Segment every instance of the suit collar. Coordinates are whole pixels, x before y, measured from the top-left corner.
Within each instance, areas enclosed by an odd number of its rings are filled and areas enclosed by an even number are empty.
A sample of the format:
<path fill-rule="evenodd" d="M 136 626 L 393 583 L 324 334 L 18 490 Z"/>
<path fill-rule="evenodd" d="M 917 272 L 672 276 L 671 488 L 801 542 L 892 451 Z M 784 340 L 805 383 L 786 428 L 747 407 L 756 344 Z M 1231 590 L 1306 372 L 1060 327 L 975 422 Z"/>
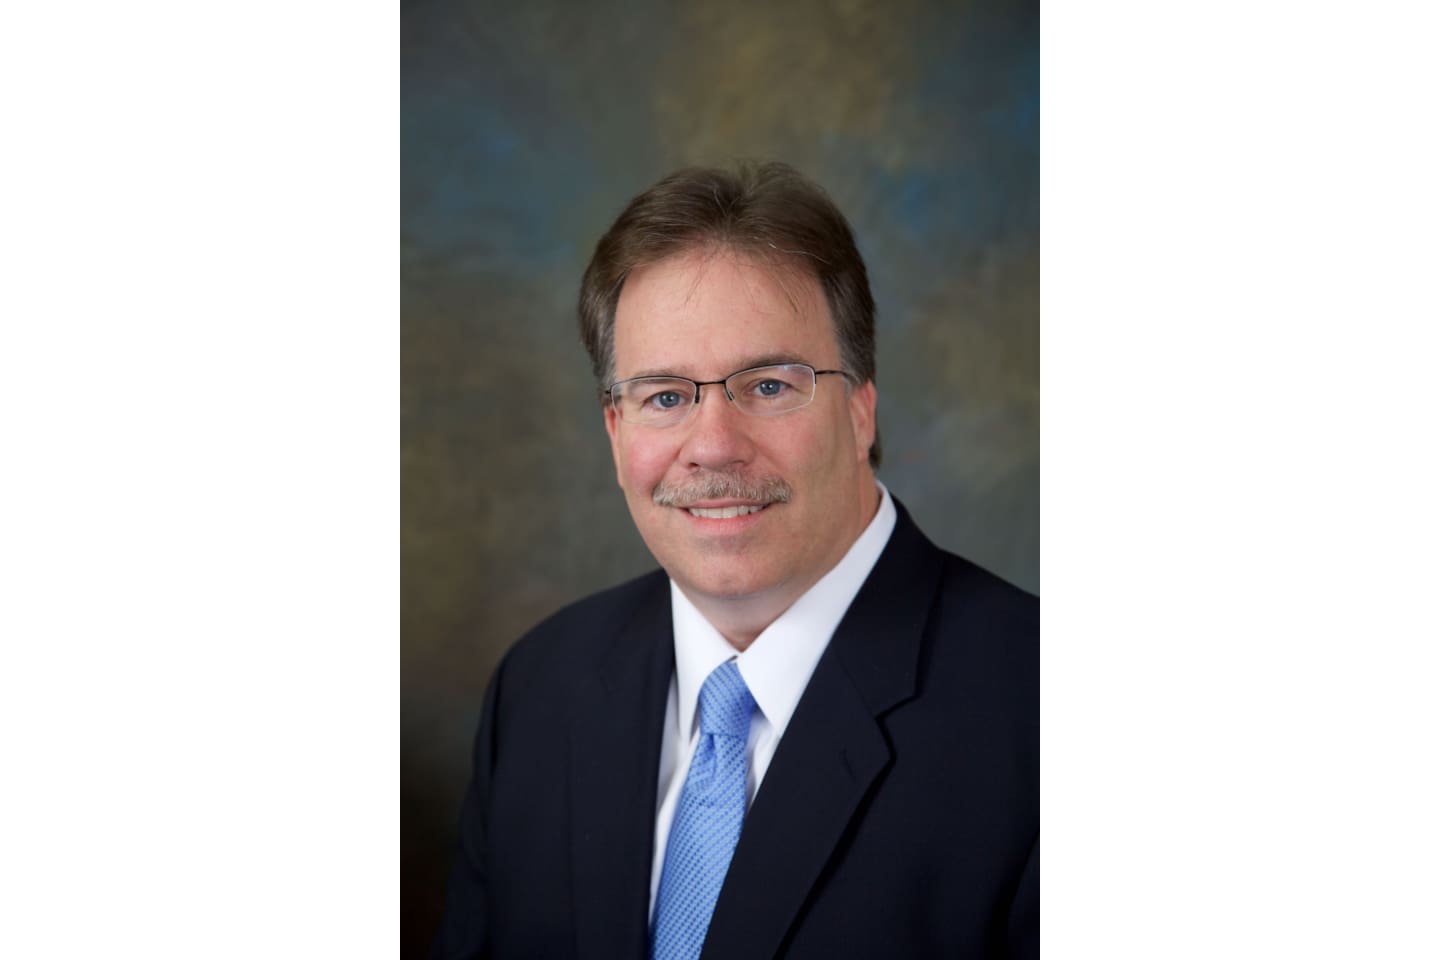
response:
<path fill-rule="evenodd" d="M 923 634 L 934 603 L 944 567 L 944 554 L 919 530 L 902 504 L 896 499 L 897 522 L 890 541 L 830 643 L 871 715 L 877 717 L 915 694 Z"/>

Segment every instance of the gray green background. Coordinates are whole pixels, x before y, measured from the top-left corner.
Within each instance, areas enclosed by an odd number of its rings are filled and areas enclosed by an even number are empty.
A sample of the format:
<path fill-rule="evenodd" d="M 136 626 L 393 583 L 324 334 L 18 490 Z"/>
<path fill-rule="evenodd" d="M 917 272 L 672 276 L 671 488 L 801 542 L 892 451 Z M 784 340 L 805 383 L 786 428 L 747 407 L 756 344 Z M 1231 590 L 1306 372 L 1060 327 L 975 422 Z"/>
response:
<path fill-rule="evenodd" d="M 529 3 L 419 2 L 402 5 L 402 933 L 404 956 L 422 956 L 436 918 L 480 697 L 494 663 L 525 629 L 569 601 L 652 568 L 619 493 L 574 314 L 578 282 L 594 243 L 629 198 L 677 166 L 750 158 L 786 160 L 822 184 L 852 221 L 878 304 L 879 417 L 887 456 L 879 475 L 935 541 L 1038 593 L 1039 74 L 1036 3 L 880 2 L 876 0 L 586 3 L 535 0 Z"/>

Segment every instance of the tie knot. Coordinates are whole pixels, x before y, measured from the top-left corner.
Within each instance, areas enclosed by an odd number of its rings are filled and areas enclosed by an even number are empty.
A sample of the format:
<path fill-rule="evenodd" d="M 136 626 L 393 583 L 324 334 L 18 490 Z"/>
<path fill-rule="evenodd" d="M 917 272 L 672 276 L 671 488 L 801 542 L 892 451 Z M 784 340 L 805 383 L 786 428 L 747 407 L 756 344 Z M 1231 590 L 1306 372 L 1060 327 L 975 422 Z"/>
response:
<path fill-rule="evenodd" d="M 704 681 L 699 695 L 700 711 L 700 725 L 702 734 L 723 735 L 744 738 L 748 737 L 751 715 L 756 705 L 734 661 L 729 661 L 714 670 Z"/>

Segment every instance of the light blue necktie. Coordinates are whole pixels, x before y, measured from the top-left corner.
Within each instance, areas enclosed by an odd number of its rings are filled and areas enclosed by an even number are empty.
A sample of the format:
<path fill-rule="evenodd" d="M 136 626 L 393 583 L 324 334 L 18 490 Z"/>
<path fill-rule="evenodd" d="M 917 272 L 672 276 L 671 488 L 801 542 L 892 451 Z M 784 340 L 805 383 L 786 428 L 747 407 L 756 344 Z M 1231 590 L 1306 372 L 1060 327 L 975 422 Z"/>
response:
<path fill-rule="evenodd" d="M 734 660 L 715 669 L 705 681 L 700 692 L 700 736 L 677 807 L 669 836 L 656 903 L 651 952 L 652 960 L 692 960 L 700 954 L 718 896 L 740 834 L 745 814 L 746 788 L 746 751 L 750 721 L 755 704 Z"/>

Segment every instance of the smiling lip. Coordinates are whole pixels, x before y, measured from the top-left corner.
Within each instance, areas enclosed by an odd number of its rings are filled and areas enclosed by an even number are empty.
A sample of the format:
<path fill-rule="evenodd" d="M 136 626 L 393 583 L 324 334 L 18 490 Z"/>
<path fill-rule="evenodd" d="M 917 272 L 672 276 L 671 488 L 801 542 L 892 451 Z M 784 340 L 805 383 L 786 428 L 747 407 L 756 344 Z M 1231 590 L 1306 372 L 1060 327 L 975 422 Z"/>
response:
<path fill-rule="evenodd" d="M 702 519 L 721 520 L 727 520 L 756 514 L 766 509 L 771 504 L 767 503 L 731 503 L 729 504 L 697 504 L 682 508 L 692 516 Z"/>

